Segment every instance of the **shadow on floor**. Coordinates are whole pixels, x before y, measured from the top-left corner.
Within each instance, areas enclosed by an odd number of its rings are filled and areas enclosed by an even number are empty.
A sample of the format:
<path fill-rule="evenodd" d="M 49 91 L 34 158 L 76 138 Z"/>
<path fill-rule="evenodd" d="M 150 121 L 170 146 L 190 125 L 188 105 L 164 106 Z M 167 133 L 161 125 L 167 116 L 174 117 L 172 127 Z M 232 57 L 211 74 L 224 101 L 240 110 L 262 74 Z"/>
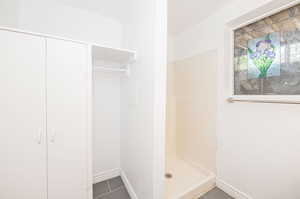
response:
<path fill-rule="evenodd" d="M 130 199 L 130 197 L 127 191 L 121 178 L 122 177 L 115 177 L 117 178 L 110 179 L 106 181 L 101 182 L 93 185 L 93 198 L 96 199 Z"/>
<path fill-rule="evenodd" d="M 208 192 L 208 193 L 198 199 L 235 199 L 233 198 L 218 188 L 214 188 L 214 189 Z"/>

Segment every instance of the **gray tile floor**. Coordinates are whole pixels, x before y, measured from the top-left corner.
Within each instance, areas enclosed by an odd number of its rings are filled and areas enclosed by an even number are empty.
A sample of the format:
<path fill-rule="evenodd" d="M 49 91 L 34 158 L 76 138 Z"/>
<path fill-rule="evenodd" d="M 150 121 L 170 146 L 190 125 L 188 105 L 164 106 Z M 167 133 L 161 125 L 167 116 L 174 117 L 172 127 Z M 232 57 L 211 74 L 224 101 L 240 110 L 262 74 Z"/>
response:
<path fill-rule="evenodd" d="M 93 195 L 94 199 L 130 199 L 130 197 L 127 191 L 121 178 L 122 177 L 118 177 L 102 182 L 93 185 Z M 198 199 L 234 199 L 221 190 L 217 188 L 215 188 L 200 198 Z"/>
<path fill-rule="evenodd" d="M 130 199 L 130 197 L 127 191 L 121 178 L 122 177 L 118 177 L 102 182 L 98 183 L 93 185 L 93 198 L 96 199 Z"/>
<path fill-rule="evenodd" d="M 200 198 L 201 199 L 233 199 L 233 198 L 218 188 L 215 188 Z"/>

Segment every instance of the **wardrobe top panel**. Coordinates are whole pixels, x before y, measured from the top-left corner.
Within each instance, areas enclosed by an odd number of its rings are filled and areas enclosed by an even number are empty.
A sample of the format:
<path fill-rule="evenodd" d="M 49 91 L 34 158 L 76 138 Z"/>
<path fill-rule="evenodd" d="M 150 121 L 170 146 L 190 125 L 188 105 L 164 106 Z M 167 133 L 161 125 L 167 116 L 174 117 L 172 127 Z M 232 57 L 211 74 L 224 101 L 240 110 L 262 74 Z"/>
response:
<path fill-rule="evenodd" d="M 131 63 L 135 60 L 136 54 L 134 51 L 132 51 L 124 49 L 120 49 L 105 47 L 100 46 L 96 45 L 92 45 L 92 57 L 94 62 L 102 62 L 113 63 L 117 63 L 121 65 L 126 65 Z"/>
<path fill-rule="evenodd" d="M 136 52 L 129 50 L 125 49 L 111 48 L 113 47 L 104 46 L 96 44 L 89 42 L 82 41 L 70 39 L 71 38 L 66 38 L 58 36 L 40 33 L 27 31 L 25 30 L 17 29 L 6 27 L 0 26 L 0 30 L 21 33 L 29 35 L 37 36 L 46 38 L 50 38 L 68 41 L 84 44 L 91 46 L 92 52 L 92 59 L 97 62 L 103 62 L 118 63 L 122 65 L 125 65 L 130 63 L 135 60 Z"/>

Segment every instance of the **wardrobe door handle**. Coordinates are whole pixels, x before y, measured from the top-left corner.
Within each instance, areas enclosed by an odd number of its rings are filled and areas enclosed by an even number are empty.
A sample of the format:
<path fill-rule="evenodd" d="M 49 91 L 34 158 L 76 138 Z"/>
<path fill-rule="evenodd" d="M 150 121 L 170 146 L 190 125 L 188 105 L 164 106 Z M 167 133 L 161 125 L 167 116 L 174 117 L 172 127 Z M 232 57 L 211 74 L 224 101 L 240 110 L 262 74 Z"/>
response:
<path fill-rule="evenodd" d="M 43 134 L 42 129 L 39 129 L 38 131 L 37 140 L 37 144 L 41 144 L 42 136 L 42 132 Z"/>
<path fill-rule="evenodd" d="M 50 141 L 51 143 L 55 143 L 55 140 L 56 134 L 54 129 L 52 129 L 51 132 Z"/>

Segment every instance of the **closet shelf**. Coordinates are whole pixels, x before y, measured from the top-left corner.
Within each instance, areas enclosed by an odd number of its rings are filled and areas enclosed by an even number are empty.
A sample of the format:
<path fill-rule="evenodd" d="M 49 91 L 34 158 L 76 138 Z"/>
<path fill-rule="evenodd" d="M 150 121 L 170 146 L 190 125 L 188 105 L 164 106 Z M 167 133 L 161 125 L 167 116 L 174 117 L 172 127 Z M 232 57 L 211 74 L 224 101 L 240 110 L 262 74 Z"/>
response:
<path fill-rule="evenodd" d="M 116 72 L 125 72 L 128 76 L 130 69 L 130 65 L 135 62 L 136 58 L 136 52 L 130 50 L 113 48 L 100 46 L 96 45 L 92 45 L 92 58 L 94 71 Z"/>

